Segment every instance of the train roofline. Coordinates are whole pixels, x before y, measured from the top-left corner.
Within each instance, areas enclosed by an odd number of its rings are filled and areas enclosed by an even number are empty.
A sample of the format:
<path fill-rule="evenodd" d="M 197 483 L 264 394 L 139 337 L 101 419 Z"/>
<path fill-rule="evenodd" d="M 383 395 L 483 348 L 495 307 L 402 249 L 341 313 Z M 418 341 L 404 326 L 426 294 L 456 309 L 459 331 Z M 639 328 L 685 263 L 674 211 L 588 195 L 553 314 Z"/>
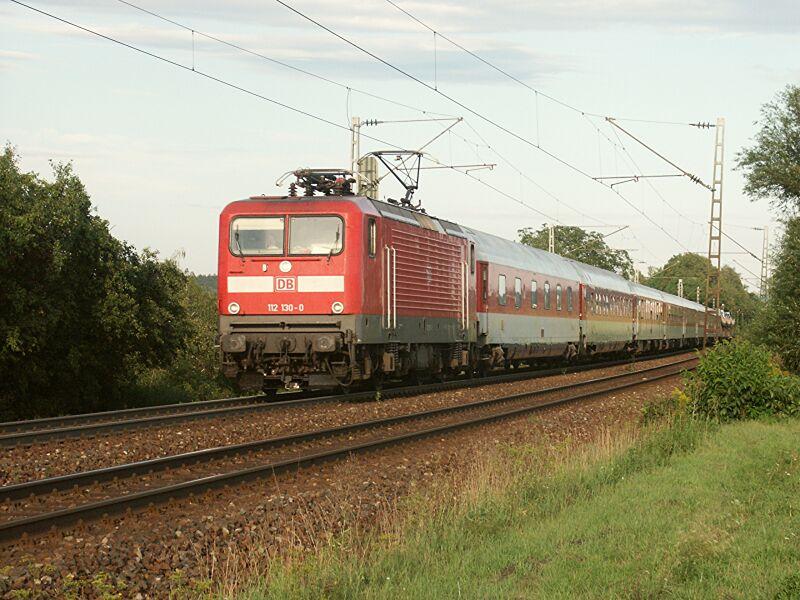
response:
<path fill-rule="evenodd" d="M 574 279 L 601 288 L 662 301 L 703 312 L 706 308 L 703 304 L 628 280 L 616 273 L 572 259 L 466 226 L 444 219 L 402 207 L 396 204 L 374 199 L 367 196 L 353 194 L 349 195 L 310 196 L 279 196 L 255 195 L 228 203 L 219 214 L 222 218 L 252 203 L 309 203 L 320 204 L 345 201 L 357 205 L 362 211 L 425 228 L 430 227 L 429 221 L 437 225 L 441 232 L 452 236 L 465 238 L 477 244 L 476 254 L 480 261 L 482 256 L 490 262 L 514 267 L 523 257 L 523 253 L 549 265 L 553 270 L 549 275 Z"/>

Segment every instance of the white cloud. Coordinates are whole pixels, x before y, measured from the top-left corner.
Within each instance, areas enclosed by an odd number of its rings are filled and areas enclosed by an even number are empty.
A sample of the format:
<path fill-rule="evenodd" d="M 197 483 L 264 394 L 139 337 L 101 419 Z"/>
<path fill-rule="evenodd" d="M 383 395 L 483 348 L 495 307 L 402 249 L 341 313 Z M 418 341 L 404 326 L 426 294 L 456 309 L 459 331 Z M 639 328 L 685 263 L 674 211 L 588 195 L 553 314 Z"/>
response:
<path fill-rule="evenodd" d="M 458 0 L 431 2 L 416 0 L 398 0 L 397 4 L 416 15 L 444 33 L 472 31 L 491 32 L 553 30 L 576 30 L 635 25 L 690 31 L 702 30 L 720 32 L 800 32 L 800 4 L 795 0 L 771 0 L 764 2 L 749 0 L 710 0 L 700 3 L 695 0 L 534 0 L 510 3 L 506 0 Z M 285 27 L 310 29 L 314 26 L 278 3 L 259 0 L 196 0 L 192 3 L 176 0 L 169 0 L 156 3 L 151 0 L 135 0 L 135 4 L 179 21 L 183 19 L 232 25 L 258 25 L 262 30 Z M 361 33 L 378 32 L 422 32 L 422 27 L 387 3 L 381 1 L 353 3 L 340 0 L 287 0 L 287 4 L 332 28 Z M 92 14 L 122 18 L 143 13 L 122 3 L 93 0 L 70 2 L 66 0 L 41 0 L 35 5 L 74 9 L 89 8 Z"/>
<path fill-rule="evenodd" d="M 371 79 L 399 78 L 400 74 L 318 28 L 296 20 L 290 24 L 283 9 L 275 14 L 275 7 L 271 8 L 270 26 L 265 29 L 252 26 L 252 21 L 238 28 L 236 23 L 247 16 L 231 9 L 217 20 L 209 17 L 216 9 L 214 4 L 201 19 L 198 15 L 181 16 L 170 12 L 168 7 L 158 9 L 161 13 L 207 34 L 259 54 L 331 77 Z M 495 81 L 497 75 L 477 65 L 475 59 L 439 39 L 435 52 L 433 36 L 422 34 L 417 25 L 395 11 L 388 13 L 382 8 L 382 16 L 366 12 L 345 17 L 337 12 L 325 15 L 324 22 L 348 28 L 353 39 L 371 51 L 423 80 L 433 82 L 435 74 L 439 81 Z M 188 66 L 196 63 L 200 71 L 208 67 L 210 58 L 248 58 L 247 54 L 202 35 L 191 32 L 121 5 L 114 12 L 108 9 L 109 3 L 94 7 L 94 2 L 83 2 L 81 15 L 54 0 L 49 10 L 110 37 L 162 55 Z M 488 37 L 470 35 L 469 47 L 499 65 L 532 82 L 576 69 L 575 61 L 568 57 L 539 52 L 515 43 L 499 42 Z M 16 14 L 11 22 L 15 29 L 28 33 L 64 36 L 79 39 L 93 39 L 87 32 L 32 14 Z M 444 5 L 433 11 L 444 18 L 467 14 L 475 11 Z M 319 2 L 309 10 L 320 8 L 331 12 L 332 2 Z M 261 8 L 241 1 L 242 11 L 257 11 Z M 250 55 L 251 60 L 266 64 L 256 56 Z M 193 5 L 192 12 L 198 12 L 201 7 Z"/>
<path fill-rule="evenodd" d="M 5 50 L 0 49 L 0 71 L 6 71 L 18 67 L 22 62 L 29 61 L 35 58 L 35 55 L 30 53 L 24 52 Z"/>

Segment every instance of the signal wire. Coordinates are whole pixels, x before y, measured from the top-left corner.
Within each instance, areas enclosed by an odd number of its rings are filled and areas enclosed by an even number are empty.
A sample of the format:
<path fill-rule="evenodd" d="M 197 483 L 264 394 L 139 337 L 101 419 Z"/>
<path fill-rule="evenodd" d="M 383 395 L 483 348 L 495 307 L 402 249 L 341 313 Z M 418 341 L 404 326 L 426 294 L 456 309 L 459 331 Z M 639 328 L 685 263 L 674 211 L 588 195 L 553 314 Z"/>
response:
<path fill-rule="evenodd" d="M 221 78 L 183 64 L 74 22 L 28 4 L 19 0 L 10 0 L 11 2 L 35 12 L 82 31 L 172 66 L 197 75 L 224 86 L 285 109 L 341 130 L 350 131 L 349 127 L 315 114 L 284 103 Z M 561 224 L 559 220 L 539 210 L 534 207 L 486 182 L 468 172 L 462 171 L 451 165 L 447 165 L 428 155 L 423 155 L 426 159 L 433 163 L 452 170 L 476 181 L 482 185 L 514 201 L 544 217 L 554 222 Z M 403 149 L 395 144 L 368 134 L 361 133 L 363 137 L 389 147 L 399 150 Z"/>
<path fill-rule="evenodd" d="M 216 42 L 267 61 L 347 90 L 348 98 L 348 116 L 349 114 L 349 93 L 354 92 L 404 108 L 424 114 L 437 115 L 447 117 L 452 117 L 445 113 L 440 113 L 411 106 L 331 79 L 313 72 L 273 58 L 213 35 L 205 33 L 178 21 L 136 4 L 127 0 L 116 0 L 121 3 L 158 19 Z M 523 173 L 508 163 L 513 168 L 529 181 L 558 203 L 568 206 L 527 175 Z M 408 119 L 406 120 L 394 120 L 395 123 L 420 121 L 416 119 Z M 494 190 L 500 192 L 496 188 L 479 179 L 475 179 Z M 527 207 L 542 215 L 547 216 L 534 208 L 529 206 Z M 456 170 L 461 173 L 467 175 L 466 173 Z M 499 156 L 498 152 L 492 149 Z"/>
<path fill-rule="evenodd" d="M 269 56 L 224 39 L 201 31 L 151 10 L 147 9 L 127 0 L 116 0 L 120 3 L 190 32 L 194 35 L 202 37 L 274 64 L 317 79 L 346 90 L 348 93 L 353 92 L 403 108 L 424 114 L 438 115 L 448 117 L 452 115 L 427 110 L 410 105 L 351 86 Z"/>
<path fill-rule="evenodd" d="M 544 153 L 564 166 L 594 181 L 591 175 L 579 167 L 542 147 L 537 143 L 517 133 L 465 104 L 401 68 L 386 60 L 320 22 L 300 11 L 282 0 L 274 0 L 278 3 L 297 15 L 329 33 L 349 45 L 376 60 L 391 69 L 423 86 L 429 90 L 441 96 L 482 120 L 501 130 L 520 141 Z"/>
<path fill-rule="evenodd" d="M 290 64 L 273 58 L 210 34 L 205 33 L 178 21 L 162 15 L 154 11 L 142 7 L 128 0 L 116 0 L 120 3 L 158 19 L 176 26 L 192 33 L 211 40 L 278 65 L 318 79 L 347 90 L 348 96 L 351 91 L 405 108 L 411 110 L 425 114 L 444 114 L 426 110 L 412 106 L 353 87 Z M 374 58 L 378 60 L 420 83 L 430 88 L 428 84 L 416 78 L 412 75 L 394 66 L 359 46 L 354 44 L 342 36 L 300 12 L 280 0 L 276 0 L 281 4 L 301 16 L 309 20 L 350 44 L 369 54 Z M 570 206 L 558 199 L 539 184 L 523 173 L 515 167 L 499 154 L 495 149 L 490 147 L 494 153 L 513 169 L 519 173 L 524 177 L 557 202 L 566 206 Z M 569 164 L 558 157 L 543 149 L 536 143 L 537 148 L 573 169 L 578 169 L 574 165 Z M 541 92 L 531 89 L 534 91 L 553 101 L 558 102 L 583 114 L 583 112 Z M 457 104 L 474 113 L 471 109 L 462 105 L 456 101 Z M 464 50 L 469 52 L 481 60 L 484 60 L 465 48 Z M 579 169 L 577 170 L 586 176 L 590 176 Z M 474 178 L 485 185 L 487 184 L 478 178 Z M 449 43 L 455 43 L 448 38 L 445 38 Z M 433 91 L 440 92 L 434 85 Z M 441 94 L 447 98 L 450 99 L 447 95 Z M 607 185 L 602 182 L 598 182 L 602 185 Z M 469 125 L 472 130 L 475 131 L 473 127 Z M 371 137 L 364 134 L 365 137 L 369 138 Z M 194 65 L 191 70 L 195 71 Z M 537 212 L 542 213 L 536 209 L 533 209 Z M 395 5 L 400 10 L 404 10 L 399 7 Z M 580 214 L 582 213 L 573 208 Z M 386 0 L 393 4 L 390 0 Z M 498 188 L 494 188 L 496 192 Z M 589 218 L 593 218 L 583 214 Z M 595 126 L 598 131 L 600 130 Z M 655 222 L 651 220 L 655 225 Z"/>
<path fill-rule="evenodd" d="M 473 127 L 469 121 L 464 120 L 465 125 L 479 138 L 483 145 L 498 157 L 505 164 L 556 202 L 580 215 L 607 227 L 608 223 L 584 213 L 571 205 L 561 200 L 551 192 L 532 179 L 497 150 Z M 472 144 L 472 142 L 454 132 L 452 133 L 463 141 L 468 144 Z M 479 145 L 475 144 L 476 148 Z"/>
<path fill-rule="evenodd" d="M 666 199 L 650 180 L 646 179 L 647 184 L 659 197 L 665 205 L 669 207 L 675 214 L 704 230 L 706 225 L 685 215 L 679 211 L 670 203 Z M 619 142 L 619 146 L 628 158 L 630 166 L 636 170 L 643 172 L 620 138 L 615 129 L 613 127 L 612 130 Z M 722 235 L 760 263 L 761 259 L 729 234 L 722 230 Z"/>
<path fill-rule="evenodd" d="M 605 118 L 605 115 L 584 110 L 563 100 L 556 98 L 537 89 L 473 51 L 432 27 L 413 14 L 409 10 L 405 9 L 392 0 L 386 0 L 386 2 L 435 35 L 443 39 L 495 71 L 529 90 L 538 96 L 541 96 L 565 108 L 585 116 L 591 116 Z M 668 125 L 689 126 L 700 128 L 708 128 L 714 126 L 708 123 L 692 123 L 675 121 L 614 117 L 620 121 L 626 121 Z"/>
<path fill-rule="evenodd" d="M 479 112 L 453 97 L 434 87 L 410 73 L 386 60 L 341 34 L 290 5 L 283 0 L 274 0 L 279 4 L 305 20 L 311 23 L 398 73 L 412 80 L 433 92 L 440 95 L 470 113 L 529 146 L 542 152 L 563 165 L 590 180 L 611 190 L 629 206 L 660 230 L 678 245 L 688 251 L 687 247 L 658 223 L 640 209 L 617 190 L 609 185 L 597 180 L 586 171 L 544 148 L 535 142 L 511 130 L 503 125 Z"/>

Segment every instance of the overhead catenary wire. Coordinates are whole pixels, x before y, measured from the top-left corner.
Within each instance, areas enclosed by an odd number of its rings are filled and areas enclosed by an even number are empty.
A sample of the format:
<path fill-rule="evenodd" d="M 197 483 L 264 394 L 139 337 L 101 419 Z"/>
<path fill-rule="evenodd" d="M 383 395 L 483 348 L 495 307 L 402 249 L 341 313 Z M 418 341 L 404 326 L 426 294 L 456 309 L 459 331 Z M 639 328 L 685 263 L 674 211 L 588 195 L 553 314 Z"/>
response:
<path fill-rule="evenodd" d="M 492 145 L 473 127 L 469 121 L 465 119 L 464 123 L 478 138 L 482 142 L 483 146 L 497 156 L 500 160 L 526 180 L 552 199 L 559 204 L 568 208 L 578 214 L 596 222 L 602 225 L 609 226 L 604 221 L 581 211 L 570 204 L 565 202 L 531 178 L 502 154 Z M 467 139 L 460 136 L 454 132 L 454 134 L 468 144 L 471 143 Z"/>
<path fill-rule="evenodd" d="M 346 90 L 348 94 L 353 92 L 409 110 L 423 114 L 438 115 L 446 117 L 453 117 L 451 115 L 417 107 L 352 86 L 275 58 L 214 35 L 204 32 L 150 9 L 145 8 L 127 0 L 116 0 L 120 3 L 141 12 L 192 33 L 193 39 L 196 35 L 271 63 L 316 79 Z"/>
<path fill-rule="evenodd" d="M 682 213 L 672 205 L 654 185 L 649 179 L 645 179 L 646 182 L 653 191 L 662 201 L 666 205 L 678 216 L 686 220 L 692 224 L 704 229 L 707 225 L 697 221 Z M 618 135 L 615 128 L 611 128 L 619 142 L 619 147 L 627 157 L 627 160 L 632 167 L 641 172 L 642 170 Z M 761 262 L 761 259 L 736 239 L 724 231 L 721 231 L 722 236 L 735 244 L 753 258 Z"/>
<path fill-rule="evenodd" d="M 684 244 L 624 196 L 616 189 L 605 183 L 597 180 L 583 169 L 541 146 L 537 143 L 515 132 L 507 127 L 488 117 L 453 97 L 447 94 L 376 54 L 317 20 L 297 9 L 283 0 L 274 0 L 279 4 L 305 20 L 326 31 L 338 39 L 376 60 L 396 72 L 412 80 L 429 90 L 447 99 L 468 112 L 529 146 L 538 150 L 575 172 L 590 180 L 611 190 L 630 207 L 659 229 L 668 237 L 682 248 L 688 250 Z"/>
<path fill-rule="evenodd" d="M 181 63 L 98 31 L 18 0 L 9 0 L 13 3 L 32 11 L 82 31 L 177 68 L 204 78 L 234 90 L 333 127 L 341 130 L 350 131 L 349 127 L 315 114 L 279 101 L 244 87 L 211 74 Z M 424 155 L 425 159 L 469 178 L 513 201 L 554 222 L 560 223 L 559 220 L 475 176 L 469 172 L 462 171 L 453 166 L 447 165 L 428 155 Z M 404 149 L 397 145 L 377 137 L 361 133 L 363 137 L 394 149 L 399 150 Z"/>
<path fill-rule="evenodd" d="M 264 96 L 260 94 L 204 72 L 197 70 L 193 67 L 189 68 L 164 57 L 147 51 L 88 29 L 26 4 L 17 0 L 12 0 L 12 2 L 66 23 L 115 42 L 163 61 L 186 69 L 196 73 L 204 77 L 238 90 L 297 113 L 317 120 L 326 124 L 349 130 L 349 127 L 344 127 L 339 124 L 319 116 Z M 330 79 L 311 72 L 271 58 L 220 38 L 209 34 L 205 34 L 193 28 L 138 6 L 126 0 L 117 0 L 122 3 L 137 9 L 192 32 L 212 40 L 229 46 L 283 66 L 341 87 L 349 91 L 353 91 L 381 100 L 389 102 L 408 109 L 417 111 L 424 114 L 443 114 L 418 108 L 386 98 L 353 87 Z M 552 221 L 561 222 L 557 219 L 554 219 L 543 212 L 533 207 L 513 196 L 504 192 L 482 180 L 466 172 L 460 171 L 454 168 L 455 171 L 463 175 L 470 177 L 482 185 L 516 201 L 537 213 L 548 218 Z M 614 190 L 617 195 L 674 241 L 682 246 L 678 240 L 672 236 L 662 227 L 642 211 L 633 205 L 621 194 L 618 191 Z M 589 176 L 585 172 L 557 156 L 544 149 L 538 148 L 542 151 L 564 164 L 586 176 Z M 364 135 L 366 138 L 395 147 L 394 145 L 368 135 Z M 278 0 L 279 3 L 294 11 L 299 13 L 285 3 Z M 500 126 L 500 128 L 510 133 L 516 137 L 521 137 Z M 525 140 L 527 144 L 536 145 L 529 140 Z M 483 119 L 493 123 L 491 120 L 479 115 Z M 327 28 L 326 28 L 338 37 L 342 37 Z M 423 85 L 426 85 L 423 81 L 416 80 Z M 446 98 L 450 99 L 447 95 L 441 94 Z M 375 56 L 375 58 L 382 61 L 379 57 Z M 542 95 L 549 98 L 550 97 L 542 93 Z M 474 112 L 467 107 L 465 109 Z M 526 178 L 532 181 L 526 174 Z M 432 160 L 429 156 L 427 160 Z M 438 161 L 432 161 L 439 164 Z M 410 77 L 415 78 L 409 74 Z M 546 193 L 544 189 L 539 186 Z M 459 102 L 451 99 L 452 101 Z"/>
<path fill-rule="evenodd" d="M 394 71 L 412 80 L 453 103 L 473 115 L 499 129 L 518 140 L 544 153 L 564 166 L 594 181 L 590 174 L 576 165 L 554 153 L 542 147 L 537 143 L 519 134 L 489 117 L 488 117 L 432 85 L 383 58 L 310 16 L 297 9 L 283 0 L 274 0 L 279 4 L 304 19 L 329 33 L 340 40 L 374 59 Z"/>
<path fill-rule="evenodd" d="M 454 40 L 426 23 L 408 10 L 402 7 L 392 0 L 386 0 L 386 2 L 425 28 L 434 33 L 457 48 L 463 51 L 482 63 L 528 89 L 536 95 L 537 131 L 537 145 L 541 143 L 538 131 L 538 97 L 541 96 L 568 109 L 587 117 L 598 117 L 612 120 L 667 125 L 689 126 L 701 129 L 707 129 L 715 127 L 712 123 L 704 122 L 690 122 L 620 117 L 611 117 L 582 109 L 567 102 L 547 94 L 539 90 Z M 694 175 L 685 171 L 664 157 L 657 153 L 661 157 L 674 166 L 693 181 L 706 185 Z M 748 252 L 753 257 L 758 258 L 737 241 L 722 231 L 723 235 Z M 593 122 L 592 124 L 600 134 L 600 130 Z M 662 195 L 658 193 L 662 200 L 668 204 Z M 651 183 L 651 188 L 655 189 Z"/>
<path fill-rule="evenodd" d="M 466 47 L 430 25 L 397 3 L 393 0 L 384 0 L 390 5 L 426 29 L 500 74 L 522 86 L 537 95 L 537 100 L 539 95 L 571 111 L 584 115 L 599 117 L 606 117 L 606 115 L 585 110 L 577 106 L 548 94 L 532 86 L 511 73 L 488 60 L 474 51 Z M 699 122 L 694 123 L 678 121 L 616 117 L 620 121 L 627 121 L 666 125 L 689 126 L 700 128 L 707 128 L 714 127 L 714 124 Z"/>
<path fill-rule="evenodd" d="M 155 18 L 176 26 L 192 33 L 237 50 L 257 57 L 269 62 L 344 89 L 347 91 L 347 108 L 348 124 L 350 120 L 350 105 L 349 101 L 351 92 L 356 93 L 426 115 L 435 115 L 445 117 L 438 120 L 449 120 L 457 117 L 448 114 L 420 108 L 369 92 L 329 78 L 314 72 L 268 56 L 224 39 L 198 30 L 186 24 L 165 16 L 153 10 L 142 7 L 128 0 L 116 0 L 121 3 Z M 396 119 L 391 121 L 383 120 L 374 120 L 366 124 L 390 123 L 409 123 L 420 122 L 424 120 L 430 121 L 435 119 Z M 526 174 L 522 174 L 526 179 L 557 202 L 566 205 Z M 540 214 L 545 215 L 541 211 L 525 204 L 529 208 Z M 477 180 L 484 185 L 489 185 L 481 180 Z M 491 189 L 497 190 L 493 185 Z M 474 130 L 470 124 L 470 129 Z"/>

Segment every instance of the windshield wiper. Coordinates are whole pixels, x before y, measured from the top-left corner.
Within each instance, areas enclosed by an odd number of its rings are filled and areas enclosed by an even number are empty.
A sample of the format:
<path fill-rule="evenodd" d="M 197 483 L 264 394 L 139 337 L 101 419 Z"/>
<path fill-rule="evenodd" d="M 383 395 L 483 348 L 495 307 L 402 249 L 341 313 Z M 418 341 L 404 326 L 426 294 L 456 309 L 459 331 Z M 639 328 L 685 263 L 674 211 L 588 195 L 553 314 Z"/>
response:
<path fill-rule="evenodd" d="M 243 252 L 240 244 L 240 240 L 239 227 L 237 226 L 234 232 L 234 239 L 238 251 L 236 255 L 244 261 L 244 257 Z"/>
<path fill-rule="evenodd" d="M 330 262 L 332 256 L 335 248 L 337 251 L 338 249 L 340 237 L 340 226 L 337 226 L 334 243 L 329 250 L 327 261 Z"/>

